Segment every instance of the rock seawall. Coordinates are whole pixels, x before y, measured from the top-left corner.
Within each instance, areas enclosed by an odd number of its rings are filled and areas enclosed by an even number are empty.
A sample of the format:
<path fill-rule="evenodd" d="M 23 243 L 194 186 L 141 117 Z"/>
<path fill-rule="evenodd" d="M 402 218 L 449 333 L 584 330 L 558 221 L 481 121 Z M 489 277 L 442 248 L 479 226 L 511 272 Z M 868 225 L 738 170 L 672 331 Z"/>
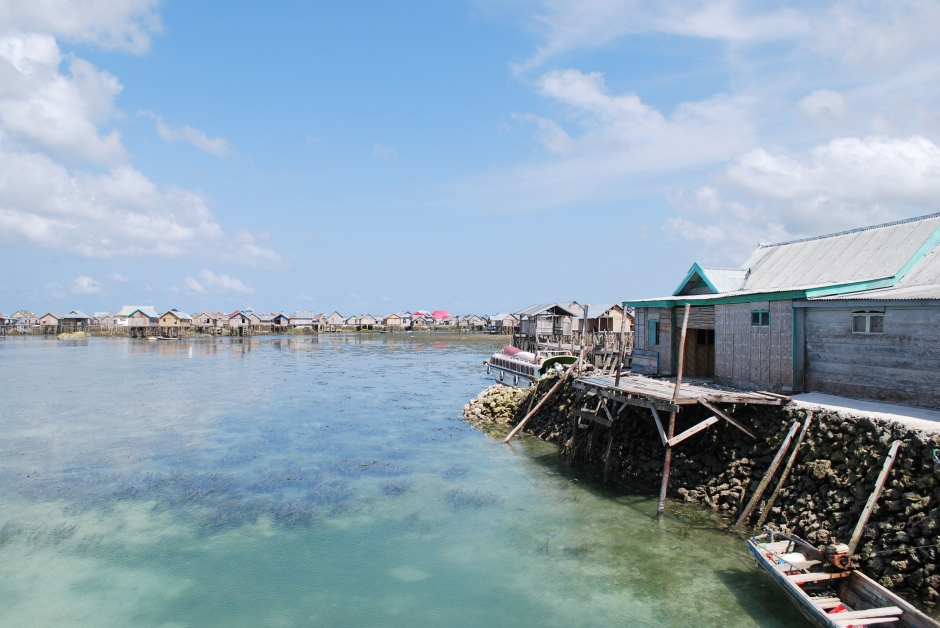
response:
<path fill-rule="evenodd" d="M 940 600 L 940 464 L 936 464 L 934 451 L 940 447 L 940 436 L 889 422 L 816 409 L 792 469 L 769 512 L 766 522 L 798 534 L 816 545 L 849 540 L 881 470 L 892 441 L 903 442 L 877 505 L 867 525 L 855 555 L 855 564 L 869 576 L 927 606 L 935 608 Z M 785 406 L 738 406 L 733 417 L 758 436 L 754 439 L 723 421 L 685 440 L 674 448 L 669 497 L 699 503 L 725 515 L 732 524 L 762 480 L 793 421 L 804 421 L 807 410 L 792 404 Z M 561 445 L 560 455 L 572 465 L 624 489 L 656 494 L 661 482 L 664 449 L 648 409 L 627 407 L 610 428 L 581 419 L 576 429 L 572 405 L 576 392 L 568 382 L 527 423 L 524 432 Z M 553 378 L 527 390 L 491 386 L 464 407 L 464 416 L 470 423 L 497 434 L 504 434 L 521 419 L 554 382 Z M 676 434 L 709 416 L 703 408 L 697 407 L 678 413 Z M 779 469 L 750 521 L 754 522 L 780 477 Z M 611 452 L 605 468 L 604 458 L 612 431 Z"/>

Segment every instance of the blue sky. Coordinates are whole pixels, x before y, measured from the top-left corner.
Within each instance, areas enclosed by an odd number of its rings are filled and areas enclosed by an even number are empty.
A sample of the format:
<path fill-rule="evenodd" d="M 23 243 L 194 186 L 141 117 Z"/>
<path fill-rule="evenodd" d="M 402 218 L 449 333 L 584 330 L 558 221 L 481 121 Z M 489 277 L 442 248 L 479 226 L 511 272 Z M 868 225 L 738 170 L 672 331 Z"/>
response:
<path fill-rule="evenodd" d="M 940 41 L 933 32 L 940 19 L 938 2 L 635 2 L 616 0 L 405 0 L 398 2 L 195 2 L 135 0 L 0 0 L 0 263 L 0 310 L 114 310 L 133 303 L 186 310 L 253 308 L 260 311 L 337 310 L 346 315 L 444 307 L 457 313 L 510 311 L 545 301 L 611 302 L 671 293 L 692 263 L 737 267 L 757 244 L 814 235 L 940 211 Z"/>

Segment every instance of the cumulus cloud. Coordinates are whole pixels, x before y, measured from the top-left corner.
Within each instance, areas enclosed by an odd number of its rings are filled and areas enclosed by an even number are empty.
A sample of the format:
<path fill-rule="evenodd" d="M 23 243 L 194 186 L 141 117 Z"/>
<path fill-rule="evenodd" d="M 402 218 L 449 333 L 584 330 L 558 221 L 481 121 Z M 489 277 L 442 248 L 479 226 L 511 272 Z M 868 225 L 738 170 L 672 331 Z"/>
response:
<path fill-rule="evenodd" d="M 829 231 L 896 219 L 914 213 L 936 212 L 936 199 L 940 197 L 940 147 L 925 137 L 894 138 L 877 136 L 864 138 L 837 138 L 815 148 L 804 158 L 772 153 L 764 149 L 756 149 L 745 154 L 729 167 L 728 180 L 759 201 L 775 206 L 790 231 Z"/>
<path fill-rule="evenodd" d="M 13 245 L 26 243 L 89 257 L 143 256 L 190 257 L 253 265 L 278 266 L 284 263 L 280 255 L 259 243 L 260 237 L 245 233 L 227 235 L 200 194 L 173 186 L 158 186 L 131 164 L 119 133 L 108 126 L 121 116 L 114 101 L 123 88 L 118 78 L 75 55 L 61 52 L 59 39 L 133 52 L 146 51 L 152 33 L 159 31 L 156 2 L 136 0 L 115 4 L 109 0 L 37 0 L 26 3 L 0 3 L 0 244 Z M 173 127 L 156 118 L 158 130 L 169 141 L 186 141 L 214 154 L 224 154 L 229 150 L 224 138 L 210 138 L 192 127 Z"/>
<path fill-rule="evenodd" d="M 160 0 L 124 0 L 117 2 L 110 0 L 30 0 L 26 2 L 0 2 L 0 30 L 6 31 L 13 30 L 44 32 L 67 41 L 90 44 L 106 49 L 117 49 L 135 53 L 145 52 L 149 47 L 152 35 L 162 30 L 157 8 Z"/>
<path fill-rule="evenodd" d="M 104 288 L 101 283 L 88 276 L 80 276 L 72 281 L 70 288 L 71 292 L 84 295 L 91 294 L 102 294 Z"/>
<path fill-rule="evenodd" d="M 202 131 L 186 125 L 172 126 L 164 122 L 162 118 L 151 111 L 143 110 L 138 115 L 146 116 L 153 120 L 159 136 L 168 143 L 176 143 L 181 142 L 190 144 L 202 151 L 223 158 L 229 154 L 229 146 L 227 140 L 220 137 L 210 138 Z"/>
<path fill-rule="evenodd" d="M 146 256 L 178 257 L 185 255 L 229 261 L 258 266 L 280 264 L 282 260 L 277 253 L 258 244 L 250 234 L 242 234 L 237 238 L 228 238 L 200 195 L 174 187 L 161 189 L 141 173 L 130 166 L 120 166 L 100 175 L 83 172 L 73 173 L 44 155 L 10 150 L 0 142 L 0 238 L 0 242 L 12 245 L 24 240 L 48 248 L 66 251 L 87 257 Z"/>
<path fill-rule="evenodd" d="M 814 91 L 799 101 L 798 105 L 803 112 L 813 119 L 820 122 L 833 121 L 840 119 L 845 115 L 846 109 L 846 103 L 844 97 L 838 92 L 831 90 L 822 89 Z"/>
<path fill-rule="evenodd" d="M 760 242 L 773 242 L 834 232 L 936 212 L 936 199 L 940 197 L 940 147 L 922 136 L 905 138 L 874 137 L 860 138 L 838 138 L 816 147 L 801 157 L 755 149 L 744 154 L 728 167 L 724 181 L 728 184 L 724 194 L 713 187 L 705 187 L 690 195 L 676 193 L 670 198 L 679 213 L 664 225 L 667 232 L 683 240 L 700 243 L 704 261 L 727 260 L 739 263 Z"/>
<path fill-rule="evenodd" d="M 100 71 L 87 61 L 74 57 L 67 58 L 69 74 L 60 73 L 59 68 L 63 58 L 55 40 L 51 35 L 14 33 L 0 36 L 0 127 L 7 142 L 15 142 L 28 149 L 40 150 L 56 157 L 112 166 L 123 163 L 127 156 L 117 131 L 102 133 L 97 126 L 114 116 L 113 100 L 122 89 L 120 82 L 109 73 Z"/>
<path fill-rule="evenodd" d="M 188 276 L 185 280 L 185 284 L 192 292 L 203 293 L 210 291 L 225 293 L 250 294 L 255 292 L 255 289 L 247 286 L 239 279 L 223 274 L 217 274 L 207 269 L 201 269 L 198 280 Z"/>

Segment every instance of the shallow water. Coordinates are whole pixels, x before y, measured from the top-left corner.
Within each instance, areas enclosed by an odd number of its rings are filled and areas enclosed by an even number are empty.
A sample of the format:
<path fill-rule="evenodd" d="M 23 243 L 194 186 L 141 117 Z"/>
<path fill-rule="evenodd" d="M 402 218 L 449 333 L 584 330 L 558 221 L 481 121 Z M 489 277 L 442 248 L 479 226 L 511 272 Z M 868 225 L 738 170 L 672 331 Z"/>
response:
<path fill-rule="evenodd" d="M 526 437 L 506 447 L 461 421 L 462 405 L 487 385 L 481 363 L 500 343 L 478 338 L 432 338 L 402 335 L 185 340 L 161 342 L 98 338 L 80 341 L 28 338 L 0 339 L 0 626 L 292 626 L 296 625 L 447 626 L 779 626 L 804 625 L 799 615 L 747 557 L 741 538 L 713 529 L 698 508 L 669 503 L 669 516 L 658 522 L 653 498 L 608 493 L 559 465 L 554 447 Z"/>

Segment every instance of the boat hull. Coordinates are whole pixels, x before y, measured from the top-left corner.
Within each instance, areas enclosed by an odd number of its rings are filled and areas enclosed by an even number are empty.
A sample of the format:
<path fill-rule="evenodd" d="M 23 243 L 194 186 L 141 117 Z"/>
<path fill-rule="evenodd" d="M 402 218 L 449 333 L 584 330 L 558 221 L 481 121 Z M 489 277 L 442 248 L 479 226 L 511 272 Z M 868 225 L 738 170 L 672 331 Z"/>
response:
<path fill-rule="evenodd" d="M 906 601 L 883 587 L 857 570 L 842 571 L 821 569 L 817 561 L 808 561 L 801 563 L 788 563 L 780 558 L 799 548 L 786 541 L 761 541 L 766 535 L 748 539 L 748 551 L 811 623 L 822 628 L 846 628 L 850 626 L 860 627 L 884 622 L 899 627 L 926 628 L 940 628 L 939 624 Z M 833 596 L 822 594 L 811 596 L 807 589 L 817 589 L 826 588 Z M 808 563 L 816 563 L 815 567 L 802 567 Z M 841 605 L 843 612 L 834 611 Z"/>

